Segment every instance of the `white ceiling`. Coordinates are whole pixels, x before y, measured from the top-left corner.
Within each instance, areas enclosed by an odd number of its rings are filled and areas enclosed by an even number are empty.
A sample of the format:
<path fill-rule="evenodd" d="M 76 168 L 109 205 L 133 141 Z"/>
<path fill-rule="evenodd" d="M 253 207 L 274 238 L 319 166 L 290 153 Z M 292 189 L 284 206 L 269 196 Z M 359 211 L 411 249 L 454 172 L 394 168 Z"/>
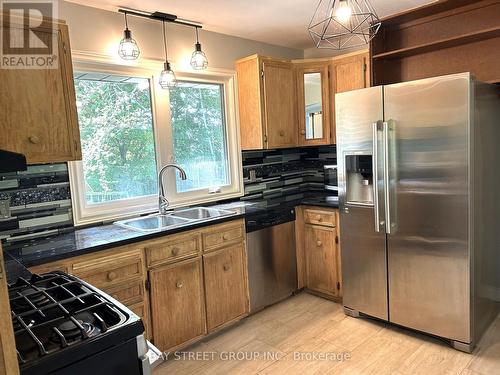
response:
<path fill-rule="evenodd" d="M 312 48 L 313 44 L 307 32 L 307 27 L 319 0 L 175 0 L 67 0 L 72 2 L 109 10 L 115 10 L 119 7 L 125 7 L 149 11 L 159 11 L 174 14 L 181 18 L 202 23 L 207 30 L 241 37 L 277 45 L 301 49 Z M 433 0 L 372 0 L 371 2 L 380 17 L 395 13 L 428 3 Z"/>

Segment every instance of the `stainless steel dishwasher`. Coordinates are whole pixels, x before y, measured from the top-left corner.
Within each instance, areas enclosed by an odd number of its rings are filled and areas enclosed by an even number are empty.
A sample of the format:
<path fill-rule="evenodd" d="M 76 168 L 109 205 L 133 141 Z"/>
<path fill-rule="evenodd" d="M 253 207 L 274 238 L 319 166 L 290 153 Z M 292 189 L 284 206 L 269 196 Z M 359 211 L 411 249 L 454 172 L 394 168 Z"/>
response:
<path fill-rule="evenodd" d="M 247 244 L 248 254 L 248 268 L 250 303 L 250 312 L 254 313 L 266 307 L 282 300 L 293 294 L 297 289 L 297 273 L 295 243 L 295 211 L 291 209 L 266 212 L 246 217 Z"/>

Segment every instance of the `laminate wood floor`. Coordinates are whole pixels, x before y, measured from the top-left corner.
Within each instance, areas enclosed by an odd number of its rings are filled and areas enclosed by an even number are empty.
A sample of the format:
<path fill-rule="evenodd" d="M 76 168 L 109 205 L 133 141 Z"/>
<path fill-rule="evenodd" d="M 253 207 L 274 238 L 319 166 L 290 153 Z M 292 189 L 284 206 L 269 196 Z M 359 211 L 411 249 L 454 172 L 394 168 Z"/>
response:
<path fill-rule="evenodd" d="M 444 374 L 477 375 L 500 374 L 500 315 L 493 323 L 473 353 L 469 354 L 456 351 L 440 340 L 380 322 L 362 318 L 358 319 L 345 316 L 341 305 L 306 293 L 302 293 L 245 319 L 237 325 L 186 350 L 157 368 L 153 375 L 214 374 L 307 374 L 368 374 L 421 375 Z"/>

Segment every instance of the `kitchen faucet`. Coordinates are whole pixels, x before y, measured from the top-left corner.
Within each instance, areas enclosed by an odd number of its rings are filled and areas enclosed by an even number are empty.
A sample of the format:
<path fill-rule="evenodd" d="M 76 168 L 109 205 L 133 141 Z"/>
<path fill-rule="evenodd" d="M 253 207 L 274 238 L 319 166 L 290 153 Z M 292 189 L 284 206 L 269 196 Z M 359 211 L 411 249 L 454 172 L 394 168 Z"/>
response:
<path fill-rule="evenodd" d="M 186 180 L 187 176 L 185 170 L 177 164 L 167 164 L 161 168 L 158 175 L 159 187 L 159 214 L 163 215 L 167 214 L 167 209 L 169 205 L 169 202 L 165 196 L 165 193 L 163 183 L 163 173 L 170 167 L 178 169 L 180 176 L 182 180 Z"/>

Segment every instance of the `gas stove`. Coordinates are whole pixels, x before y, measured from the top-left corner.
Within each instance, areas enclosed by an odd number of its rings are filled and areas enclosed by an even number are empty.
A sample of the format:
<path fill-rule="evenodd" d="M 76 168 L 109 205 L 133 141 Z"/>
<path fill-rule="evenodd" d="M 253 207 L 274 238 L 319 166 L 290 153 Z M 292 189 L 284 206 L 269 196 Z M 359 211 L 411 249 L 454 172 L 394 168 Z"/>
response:
<path fill-rule="evenodd" d="M 20 278 L 8 287 L 19 366 L 22 374 L 43 374 L 55 372 L 63 374 L 95 373 L 148 374 L 147 364 L 149 344 L 143 339 L 144 327 L 142 321 L 126 307 L 97 289 L 77 278 L 60 272 L 39 275 L 34 275 L 29 279 Z"/>

